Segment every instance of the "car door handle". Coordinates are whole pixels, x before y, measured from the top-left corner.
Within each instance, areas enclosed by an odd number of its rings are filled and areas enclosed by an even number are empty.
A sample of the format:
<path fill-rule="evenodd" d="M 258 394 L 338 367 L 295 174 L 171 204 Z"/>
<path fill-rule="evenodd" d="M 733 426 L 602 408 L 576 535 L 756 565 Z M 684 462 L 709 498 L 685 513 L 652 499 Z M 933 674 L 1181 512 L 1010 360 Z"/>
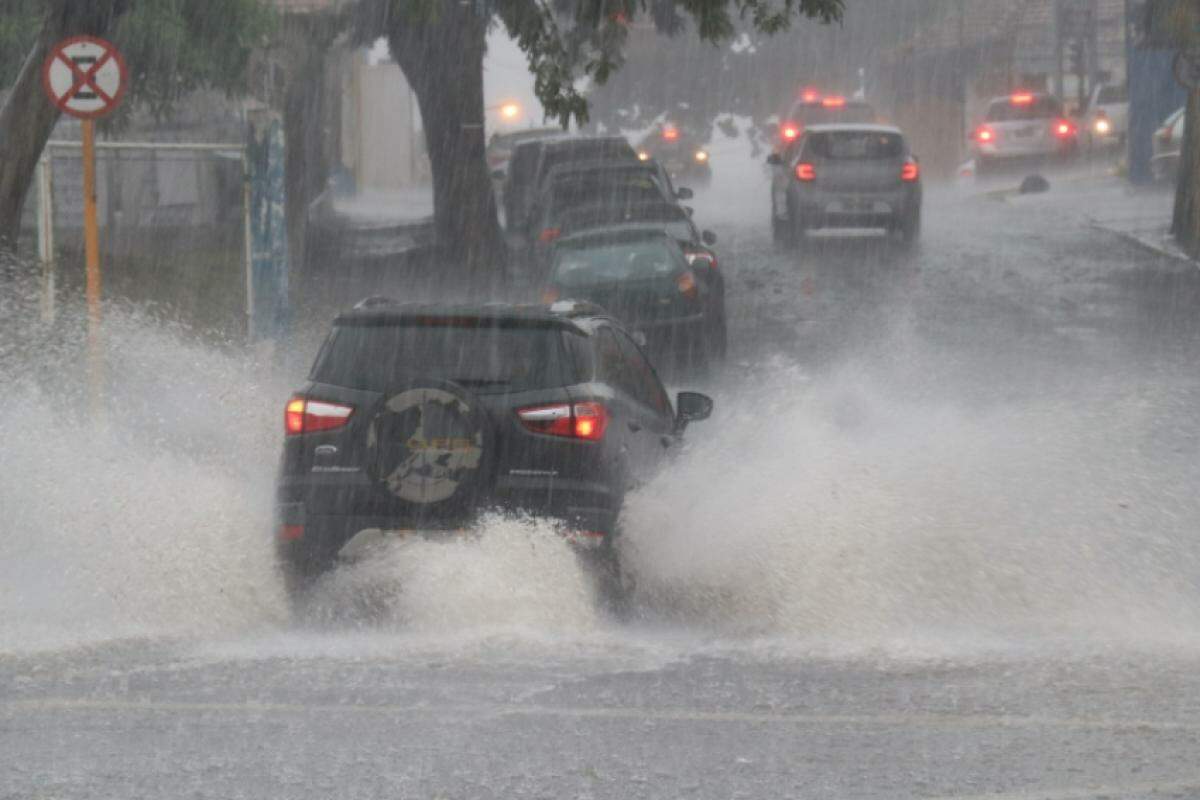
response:
<path fill-rule="evenodd" d="M 641 424 L 635 421 L 631 421 L 627 423 L 630 431 L 635 432 L 641 432 L 642 428 Z"/>

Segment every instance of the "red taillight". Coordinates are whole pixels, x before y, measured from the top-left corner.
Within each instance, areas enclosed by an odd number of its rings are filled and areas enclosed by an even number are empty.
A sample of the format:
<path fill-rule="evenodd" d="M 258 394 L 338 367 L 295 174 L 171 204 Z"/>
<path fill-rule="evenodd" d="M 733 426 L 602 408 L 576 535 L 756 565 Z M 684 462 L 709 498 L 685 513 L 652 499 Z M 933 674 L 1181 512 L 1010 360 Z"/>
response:
<path fill-rule="evenodd" d="M 301 397 L 294 397 L 285 406 L 285 434 L 294 435 L 336 429 L 346 424 L 353 412 L 353 407 L 323 401 L 307 400 Z"/>
<path fill-rule="evenodd" d="M 557 404 L 524 408 L 517 411 L 518 417 L 525 428 L 533 432 L 547 435 L 595 441 L 603 440 L 610 418 L 605 406 L 596 402 L 582 402 L 573 404 Z"/>
<path fill-rule="evenodd" d="M 554 287 L 549 287 L 544 289 L 542 295 L 542 302 L 548 305 L 553 303 L 560 299 L 560 292 L 558 288 Z"/>
<path fill-rule="evenodd" d="M 679 292 L 686 297 L 690 299 L 695 299 L 698 294 L 698 288 L 694 274 L 689 270 L 685 270 L 676 277 L 676 284 Z"/>
<path fill-rule="evenodd" d="M 1010 101 L 1012 105 L 1031 105 L 1034 99 L 1032 93 L 1016 93 L 1011 96 Z"/>
<path fill-rule="evenodd" d="M 785 122 L 781 128 L 781 134 L 783 139 L 790 142 L 796 139 L 800 133 L 800 127 L 797 123 Z"/>
<path fill-rule="evenodd" d="M 814 164 L 803 162 L 796 165 L 795 169 L 795 173 L 797 180 L 804 182 L 814 181 L 816 176 Z"/>
<path fill-rule="evenodd" d="M 821 99 L 820 93 L 814 89 L 805 89 L 802 93 L 801 98 L 804 103 L 814 103 Z"/>
<path fill-rule="evenodd" d="M 305 529 L 303 525 L 296 525 L 282 524 L 278 530 L 278 539 L 285 541 L 295 541 L 303 538 Z"/>
<path fill-rule="evenodd" d="M 665 127 L 662 132 L 662 138 L 667 141 L 676 141 L 679 137 L 679 131 L 673 127 Z"/>
<path fill-rule="evenodd" d="M 986 143 L 992 141 L 995 135 L 991 128 L 984 126 L 976 130 L 974 137 L 977 141 Z"/>
<path fill-rule="evenodd" d="M 829 108 L 841 108 L 846 105 L 846 101 L 844 97 L 836 96 L 831 96 L 821 99 L 822 106 Z"/>
<path fill-rule="evenodd" d="M 560 237 L 561 233 L 561 229 L 556 227 L 542 229 L 538 237 L 538 241 L 542 243 L 548 243 L 553 241 Z"/>
<path fill-rule="evenodd" d="M 900 176 L 903 181 L 909 182 L 913 182 L 918 180 L 920 174 L 919 165 L 914 161 L 906 161 L 902 167 Z"/>
<path fill-rule="evenodd" d="M 1053 131 L 1056 136 L 1060 138 L 1066 138 L 1075 134 L 1075 128 L 1071 123 L 1065 120 L 1059 120 L 1053 124 Z"/>

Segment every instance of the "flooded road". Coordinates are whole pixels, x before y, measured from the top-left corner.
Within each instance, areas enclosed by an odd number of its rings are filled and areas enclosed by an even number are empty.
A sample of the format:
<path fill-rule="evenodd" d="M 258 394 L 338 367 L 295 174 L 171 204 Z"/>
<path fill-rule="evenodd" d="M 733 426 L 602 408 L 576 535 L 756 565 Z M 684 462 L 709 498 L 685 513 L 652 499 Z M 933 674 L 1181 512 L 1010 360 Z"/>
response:
<path fill-rule="evenodd" d="M 623 549 L 637 585 L 628 621 L 600 614 L 571 551 L 544 524 L 493 519 L 477 541 L 401 543 L 384 557 L 336 572 L 322 589 L 325 616 L 293 627 L 272 571 L 267 534 L 279 412 L 295 375 L 266 368 L 274 360 L 192 345 L 180 333 L 132 316 L 109 332 L 110 370 L 124 377 L 103 432 L 61 411 L 62 399 L 26 373 L 11 381 L 0 446 L 9 475 L 0 487 L 6 532 L 0 550 L 0 749 L 4 796 L 577 797 L 1131 798 L 1200 795 L 1200 670 L 1200 321 L 1200 272 L 1090 227 L 1085 213 L 1105 184 L 1063 180 L 1045 195 L 984 194 L 971 186 L 930 189 L 920 250 L 904 255 L 871 238 L 812 240 L 801 254 L 783 253 L 770 243 L 764 178 L 721 178 L 696 203 L 696 221 L 715 230 L 729 289 L 731 358 L 725 368 L 699 384 L 718 401 L 713 420 L 694 427 L 677 466 L 628 500 Z"/>

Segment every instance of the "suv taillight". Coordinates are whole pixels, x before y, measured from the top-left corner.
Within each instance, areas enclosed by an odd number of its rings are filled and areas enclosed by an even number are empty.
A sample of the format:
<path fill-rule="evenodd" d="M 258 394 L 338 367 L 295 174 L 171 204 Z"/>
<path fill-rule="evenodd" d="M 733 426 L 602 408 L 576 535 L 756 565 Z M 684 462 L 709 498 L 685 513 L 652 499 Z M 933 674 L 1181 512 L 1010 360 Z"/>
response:
<path fill-rule="evenodd" d="M 1076 132 L 1074 125 L 1067 120 L 1061 119 L 1052 124 L 1052 130 L 1055 136 L 1062 138 L 1068 138 L 1074 135 Z"/>
<path fill-rule="evenodd" d="M 571 404 L 566 403 L 522 408 L 517 411 L 518 417 L 525 428 L 533 432 L 548 435 L 594 441 L 602 441 L 609 422 L 610 416 L 606 407 L 598 402 L 582 402 Z"/>
<path fill-rule="evenodd" d="M 345 425 L 354 411 L 353 407 L 324 401 L 309 400 L 302 397 L 293 397 L 285 406 L 285 432 L 288 436 L 336 429 Z"/>
<path fill-rule="evenodd" d="M 920 172 L 918 163 L 912 160 L 904 162 L 900 175 L 902 181 L 909 182 L 914 182 L 918 180 Z"/>
<path fill-rule="evenodd" d="M 802 182 L 810 182 L 815 180 L 816 176 L 814 164 L 803 162 L 796 165 L 795 170 L 796 179 Z"/>

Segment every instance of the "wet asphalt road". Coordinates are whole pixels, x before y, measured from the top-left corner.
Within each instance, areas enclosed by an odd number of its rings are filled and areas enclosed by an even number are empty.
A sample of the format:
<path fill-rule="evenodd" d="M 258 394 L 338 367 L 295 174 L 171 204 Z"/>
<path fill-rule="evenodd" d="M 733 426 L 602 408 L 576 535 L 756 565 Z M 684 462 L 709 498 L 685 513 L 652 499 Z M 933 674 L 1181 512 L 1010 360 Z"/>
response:
<path fill-rule="evenodd" d="M 1083 210 L 1102 189 L 1081 182 L 1032 198 L 982 196 L 974 188 L 930 191 L 922 247 L 909 256 L 871 239 L 812 242 L 803 254 L 780 253 L 770 242 L 762 198 L 701 197 L 696 216 L 716 229 L 730 288 L 731 357 L 724 371 L 704 382 L 723 408 L 707 429 L 697 426 L 677 478 L 634 500 L 631 541 L 643 575 L 631 620 L 617 622 L 590 610 L 586 580 L 557 574 L 571 559 L 516 537 L 535 554 L 511 558 L 499 548 L 438 554 L 427 598 L 382 604 L 384 611 L 335 613 L 333 623 L 289 626 L 271 589 L 244 592 L 238 602 L 262 605 L 235 625 L 162 625 L 142 635 L 108 635 L 102 618 L 85 638 L 25 647 L 9 636 L 0 657 L 0 798 L 214 797 L 360 798 L 1123 798 L 1200 797 L 1200 542 L 1200 466 L 1200 269 L 1163 259 L 1085 225 Z M 385 570 L 355 575 L 329 594 L 334 606 Z M 166 585 L 140 602 L 177 604 Z M 706 529 L 724 514 L 746 524 Z"/>

